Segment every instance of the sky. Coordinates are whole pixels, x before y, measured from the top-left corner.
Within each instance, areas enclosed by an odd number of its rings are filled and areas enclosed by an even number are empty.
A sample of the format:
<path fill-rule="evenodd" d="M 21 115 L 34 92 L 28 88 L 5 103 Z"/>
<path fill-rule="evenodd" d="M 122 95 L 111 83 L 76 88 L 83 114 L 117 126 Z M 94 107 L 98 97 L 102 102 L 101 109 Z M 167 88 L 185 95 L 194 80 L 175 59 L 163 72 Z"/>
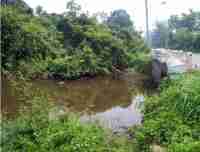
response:
<path fill-rule="evenodd" d="M 103 12 L 103 11 L 108 13 L 116 9 L 125 9 L 129 14 L 134 22 L 134 24 L 137 30 L 141 31 L 145 31 L 145 0 L 76 0 L 76 2 L 82 6 L 83 11 L 87 11 L 91 14 L 98 12 Z M 149 19 L 150 29 L 152 29 L 157 21 L 162 21 L 168 19 L 170 15 L 176 14 L 178 15 L 182 13 L 187 13 L 189 9 L 200 11 L 200 0 L 148 0 L 149 6 Z M 66 4 L 68 0 L 24 0 L 28 4 L 33 8 L 34 8 L 39 5 L 43 7 L 46 11 L 50 13 L 54 12 L 57 13 L 61 13 L 65 11 L 66 9 Z M 165 1 L 166 3 L 164 4 L 161 2 Z"/>

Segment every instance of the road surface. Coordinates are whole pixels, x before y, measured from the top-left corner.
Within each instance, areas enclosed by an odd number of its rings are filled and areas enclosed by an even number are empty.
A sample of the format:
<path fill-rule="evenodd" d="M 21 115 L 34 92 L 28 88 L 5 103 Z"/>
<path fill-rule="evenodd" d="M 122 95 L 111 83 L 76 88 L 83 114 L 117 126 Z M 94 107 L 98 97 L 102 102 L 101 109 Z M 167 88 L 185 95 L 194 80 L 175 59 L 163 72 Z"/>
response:
<path fill-rule="evenodd" d="M 192 61 L 194 66 L 196 64 L 200 65 L 200 53 L 198 54 L 193 54 Z"/>

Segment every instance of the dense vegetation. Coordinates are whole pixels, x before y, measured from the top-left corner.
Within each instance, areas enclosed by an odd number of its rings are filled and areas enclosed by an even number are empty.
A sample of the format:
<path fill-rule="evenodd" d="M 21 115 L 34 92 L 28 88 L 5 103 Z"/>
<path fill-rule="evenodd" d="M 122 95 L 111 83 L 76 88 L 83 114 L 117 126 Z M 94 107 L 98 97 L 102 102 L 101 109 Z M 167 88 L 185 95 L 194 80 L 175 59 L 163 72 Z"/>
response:
<path fill-rule="evenodd" d="M 156 28 L 152 34 L 152 42 L 154 47 L 163 48 L 179 49 L 180 50 L 190 51 L 198 53 L 200 52 L 200 21 L 200 12 L 191 10 L 188 14 L 182 14 L 181 16 L 175 15 L 171 16 L 167 23 L 163 22 L 158 23 L 156 27 Z"/>
<path fill-rule="evenodd" d="M 90 124 L 81 124 L 77 116 L 73 116 L 69 114 L 63 117 L 55 118 L 51 118 L 51 114 L 54 106 L 49 105 L 49 100 L 47 96 L 43 94 L 41 90 L 32 90 L 31 85 L 23 81 L 28 78 L 47 77 L 59 79 L 76 79 L 82 76 L 92 76 L 98 74 L 104 74 L 111 73 L 114 69 L 125 70 L 123 69 L 142 66 L 149 50 L 145 45 L 139 33 L 135 31 L 129 16 L 125 11 L 121 11 L 126 14 L 125 18 L 116 19 L 120 16 L 121 9 L 114 12 L 106 21 L 101 23 L 94 17 L 82 12 L 80 6 L 73 1 L 68 2 L 66 11 L 62 14 L 49 14 L 40 7 L 37 7 L 35 15 L 32 10 L 27 4 L 20 0 L 1 1 L 2 4 L 0 9 L 1 17 L 1 29 L 2 33 L 1 46 L 2 72 L 5 74 L 10 73 L 13 81 L 13 86 L 21 97 L 16 101 L 22 104 L 19 114 L 13 120 L 9 120 L 4 117 L 1 123 L 1 150 L 9 152 L 14 151 L 29 151 L 27 152 L 38 151 L 45 152 L 49 151 L 88 152 L 117 152 L 132 151 L 133 145 L 126 139 L 115 137 L 96 125 Z M 121 21 L 130 23 L 132 24 L 122 24 Z"/>
<path fill-rule="evenodd" d="M 160 93 L 146 98 L 144 110 L 144 125 L 134 128 L 131 135 L 134 139 L 129 140 L 118 137 L 114 137 L 98 126 L 93 124 L 82 124 L 78 121 L 78 117 L 69 114 L 58 117 L 51 117 L 54 109 L 50 104 L 48 97 L 40 91 L 32 90 L 31 86 L 24 80 L 24 76 L 35 78 L 39 76 L 48 76 L 52 78 L 71 79 L 76 79 L 82 76 L 111 73 L 115 69 L 123 70 L 127 68 L 134 68 L 143 73 L 143 67 L 148 61 L 147 56 L 148 49 L 141 38 L 140 33 L 136 32 L 128 14 L 123 10 L 117 10 L 112 13 L 100 23 L 95 16 L 91 16 L 81 11 L 81 7 L 73 1 L 68 2 L 66 11 L 62 14 L 49 14 L 40 7 L 37 8 L 36 15 L 22 0 L 17 0 L 16 5 L 6 3 L 2 5 L 0 10 L 1 16 L 1 28 L 2 32 L 1 45 L 1 56 L 2 60 L 1 64 L 3 71 L 15 72 L 15 76 L 13 84 L 21 98 L 17 99 L 26 108 L 22 108 L 18 116 L 12 120 L 2 120 L 1 137 L 1 150 L 9 152 L 15 151 L 42 152 L 61 152 L 65 151 L 70 152 L 114 152 L 151 151 L 152 145 L 159 145 L 170 152 L 196 152 L 200 147 L 200 116 L 200 72 L 195 72 L 181 76 L 176 80 L 167 80 L 162 83 Z M 190 14 L 180 17 L 172 17 L 170 20 L 170 28 L 171 30 L 168 34 L 165 27 L 160 26 L 160 29 L 164 30 L 163 37 L 168 37 L 167 42 L 163 39 L 161 47 L 166 46 L 168 43 L 172 48 L 190 50 L 197 52 L 199 51 L 199 21 L 198 12 L 191 12 Z"/>
<path fill-rule="evenodd" d="M 132 66 L 130 66 L 135 53 L 148 52 L 148 48 L 145 46 L 140 34 L 135 31 L 129 16 L 126 11 L 122 11 L 127 15 L 122 19 L 120 18 L 121 10 L 117 10 L 108 18 L 106 22 L 100 23 L 94 16 L 90 16 L 82 11 L 80 6 L 73 1 L 69 1 L 66 10 L 63 14 L 49 14 L 42 9 L 42 7 L 37 7 L 35 16 L 34 14 L 25 12 L 21 7 L 16 7 L 19 5 L 5 5 L 1 6 L 2 34 L 1 48 L 2 50 L 2 67 L 7 70 L 19 70 L 33 77 L 43 74 L 56 78 L 69 79 L 76 79 L 82 76 L 89 75 L 104 74 L 112 72 L 113 68 L 122 70 Z M 130 24 L 125 24 L 127 22 Z"/>
<path fill-rule="evenodd" d="M 149 97 L 146 100 L 144 112 L 144 121 L 143 126 L 138 129 L 135 135 L 140 148 L 145 151 L 150 151 L 151 145 L 155 144 L 160 145 L 167 148 L 168 152 L 197 152 L 200 147 L 200 127 L 200 95 L 200 72 L 196 73 L 186 74 L 184 76 L 180 76 L 177 80 L 169 81 L 165 81 L 162 85 L 160 94 Z"/>

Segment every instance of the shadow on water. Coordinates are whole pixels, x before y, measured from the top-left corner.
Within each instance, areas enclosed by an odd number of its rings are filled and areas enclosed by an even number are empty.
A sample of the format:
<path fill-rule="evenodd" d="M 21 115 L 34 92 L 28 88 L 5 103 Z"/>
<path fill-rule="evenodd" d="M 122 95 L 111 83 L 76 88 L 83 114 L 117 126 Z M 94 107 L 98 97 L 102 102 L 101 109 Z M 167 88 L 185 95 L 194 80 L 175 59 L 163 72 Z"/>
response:
<path fill-rule="evenodd" d="M 32 81 L 32 85 L 33 89 L 40 89 L 48 94 L 53 101 L 55 101 L 57 107 L 63 110 L 79 113 L 84 113 L 80 120 L 88 120 L 88 118 L 103 120 L 102 125 L 107 123 L 106 127 L 113 129 L 119 129 L 128 127 L 135 124 L 140 124 L 142 117 L 139 111 L 135 109 L 133 101 L 134 97 L 133 93 L 137 94 L 143 92 L 143 85 L 144 75 L 134 74 L 132 75 L 128 74 L 123 76 L 120 80 L 115 80 L 108 76 L 104 76 L 93 78 L 88 80 L 84 80 L 68 81 L 61 82 L 50 80 L 36 80 Z M 12 93 L 12 89 L 7 79 L 2 79 L 2 112 L 13 115 L 17 112 L 18 104 L 16 101 L 17 95 Z"/>

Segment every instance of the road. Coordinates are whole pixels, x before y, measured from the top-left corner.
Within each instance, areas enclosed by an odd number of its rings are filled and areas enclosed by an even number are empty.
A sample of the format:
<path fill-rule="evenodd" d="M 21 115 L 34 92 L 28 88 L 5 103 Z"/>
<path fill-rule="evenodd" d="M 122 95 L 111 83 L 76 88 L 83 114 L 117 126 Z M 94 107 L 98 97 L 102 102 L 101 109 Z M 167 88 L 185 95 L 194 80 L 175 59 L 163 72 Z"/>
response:
<path fill-rule="evenodd" d="M 200 65 L 200 53 L 198 54 L 193 54 L 192 61 L 194 66 L 196 64 Z"/>

